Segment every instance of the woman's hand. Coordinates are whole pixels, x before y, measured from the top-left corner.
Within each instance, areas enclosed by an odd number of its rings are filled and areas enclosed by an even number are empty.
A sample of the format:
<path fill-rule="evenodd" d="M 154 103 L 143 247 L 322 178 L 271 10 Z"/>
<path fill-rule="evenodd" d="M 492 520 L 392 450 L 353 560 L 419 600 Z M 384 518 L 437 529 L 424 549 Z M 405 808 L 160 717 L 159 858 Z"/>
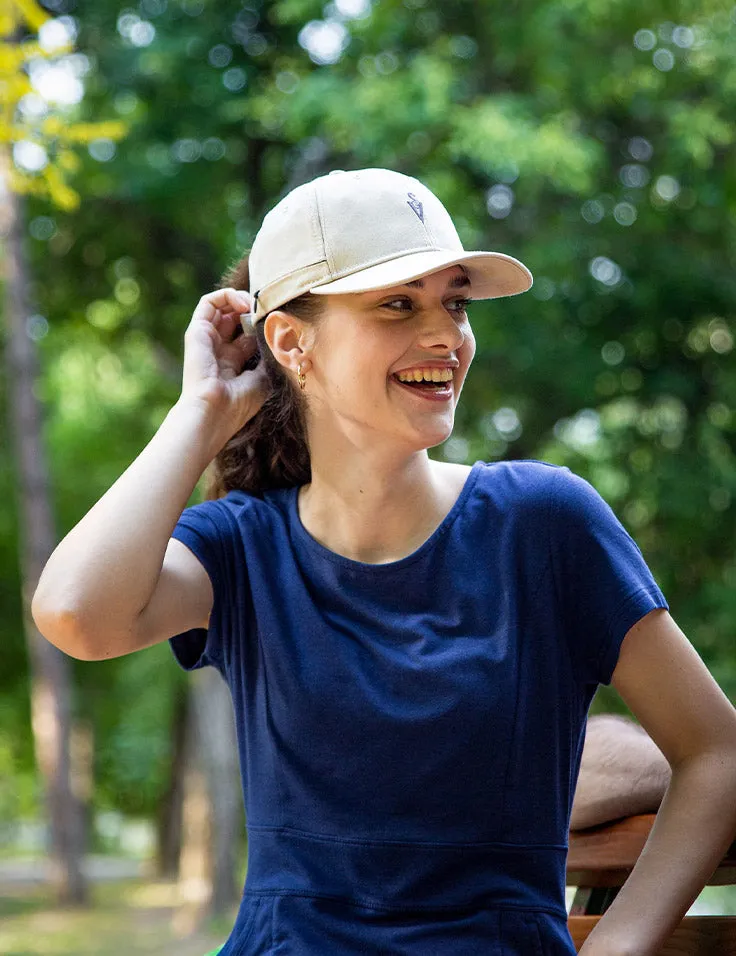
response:
<path fill-rule="evenodd" d="M 182 395 L 144 450 L 57 547 L 46 565 L 33 600 L 33 614 L 40 632 L 65 653 L 89 661 L 124 655 L 206 622 L 212 602 L 211 585 L 195 558 L 169 553 L 171 534 L 205 468 L 228 440 L 260 409 L 269 388 L 262 366 L 247 371 L 246 363 L 258 354 L 253 334 L 238 335 L 241 314 L 251 311 L 248 295 L 229 288 L 209 293 L 200 299 L 186 333 Z"/>
<path fill-rule="evenodd" d="M 259 362 L 254 369 L 245 369 L 246 363 L 257 354 L 256 338 L 252 332 L 242 332 L 240 315 L 251 311 L 251 299 L 249 293 L 225 287 L 202 296 L 194 312 L 184 337 L 185 345 L 182 399 L 202 404 L 217 417 L 218 423 L 232 436 L 260 409 L 268 392 L 268 382 L 263 363 Z"/>

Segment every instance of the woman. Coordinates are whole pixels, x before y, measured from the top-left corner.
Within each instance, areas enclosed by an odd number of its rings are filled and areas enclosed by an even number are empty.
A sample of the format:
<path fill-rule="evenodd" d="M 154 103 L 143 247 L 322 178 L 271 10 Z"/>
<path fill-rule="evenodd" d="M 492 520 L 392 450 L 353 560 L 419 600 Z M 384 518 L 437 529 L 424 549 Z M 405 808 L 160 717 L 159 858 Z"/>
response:
<path fill-rule="evenodd" d="M 444 206 L 420 181 L 376 168 L 330 174 L 295 189 L 267 215 L 250 252 L 250 297 L 244 259 L 226 277 L 227 286 L 202 297 L 187 331 L 182 396 L 146 449 L 54 552 L 42 576 L 32 609 L 41 632 L 72 656 L 96 660 L 128 653 L 168 638 L 182 667 L 216 666 L 230 686 L 235 708 L 249 832 L 248 875 L 237 922 L 222 954 L 486 954 L 558 956 L 575 952 L 565 925 L 564 874 L 569 817 L 588 707 L 598 683 L 612 683 L 666 756 L 673 775 L 649 842 L 631 877 L 582 950 L 585 956 L 654 955 L 702 887 L 736 830 L 736 714 L 680 630 L 635 544 L 591 486 L 567 469 L 533 461 L 462 465 L 430 461 L 426 450 L 447 439 L 474 348 L 466 301 L 520 293 L 532 284 L 527 268 L 501 253 L 465 252 Z M 218 499 L 184 510 L 197 481 L 214 458 Z"/>

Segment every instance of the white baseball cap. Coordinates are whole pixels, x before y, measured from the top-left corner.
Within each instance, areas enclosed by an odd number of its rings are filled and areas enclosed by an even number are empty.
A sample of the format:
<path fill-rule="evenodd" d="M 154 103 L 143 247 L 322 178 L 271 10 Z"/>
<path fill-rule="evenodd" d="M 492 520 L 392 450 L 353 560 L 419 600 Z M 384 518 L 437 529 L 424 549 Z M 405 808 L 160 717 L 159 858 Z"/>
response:
<path fill-rule="evenodd" d="M 265 217 L 249 254 L 250 291 L 255 303 L 249 320 L 254 325 L 271 311 L 304 293 L 329 294 L 364 292 L 403 284 L 458 263 L 463 265 L 470 279 L 473 300 L 513 295 L 526 291 L 532 286 L 532 273 L 517 259 L 499 252 L 465 251 L 449 214 L 437 197 L 417 179 L 388 169 L 371 168 L 352 171 L 337 170 L 294 188 Z"/>

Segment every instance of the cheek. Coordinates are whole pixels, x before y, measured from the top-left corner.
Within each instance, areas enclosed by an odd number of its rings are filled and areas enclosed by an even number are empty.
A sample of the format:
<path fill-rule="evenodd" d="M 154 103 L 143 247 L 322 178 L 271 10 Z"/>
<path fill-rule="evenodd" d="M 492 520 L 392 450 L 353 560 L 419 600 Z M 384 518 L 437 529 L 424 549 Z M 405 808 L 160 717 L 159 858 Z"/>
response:
<path fill-rule="evenodd" d="M 463 330 L 465 337 L 463 344 L 458 350 L 458 358 L 464 371 L 467 372 L 476 352 L 476 341 L 469 323 Z"/>

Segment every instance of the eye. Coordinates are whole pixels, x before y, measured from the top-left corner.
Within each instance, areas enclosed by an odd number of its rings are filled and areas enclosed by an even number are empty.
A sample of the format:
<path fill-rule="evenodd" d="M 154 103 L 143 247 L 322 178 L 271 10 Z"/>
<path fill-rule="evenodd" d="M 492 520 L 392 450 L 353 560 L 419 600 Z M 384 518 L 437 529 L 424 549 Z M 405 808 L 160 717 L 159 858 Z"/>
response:
<path fill-rule="evenodd" d="M 451 301 L 448 307 L 450 311 L 461 313 L 464 313 L 472 300 L 467 298 L 458 298 Z"/>
<path fill-rule="evenodd" d="M 413 301 L 407 297 L 398 297 L 381 303 L 381 308 L 386 308 L 395 312 L 405 312 L 412 311 L 415 307 Z M 462 297 L 458 297 L 449 301 L 446 307 L 449 311 L 460 315 L 464 314 L 468 306 L 472 300 Z"/>
<path fill-rule="evenodd" d="M 411 299 L 404 297 L 403 297 L 390 300 L 381 304 L 381 308 L 388 308 L 394 311 L 402 311 L 411 310 L 413 306 Z"/>

